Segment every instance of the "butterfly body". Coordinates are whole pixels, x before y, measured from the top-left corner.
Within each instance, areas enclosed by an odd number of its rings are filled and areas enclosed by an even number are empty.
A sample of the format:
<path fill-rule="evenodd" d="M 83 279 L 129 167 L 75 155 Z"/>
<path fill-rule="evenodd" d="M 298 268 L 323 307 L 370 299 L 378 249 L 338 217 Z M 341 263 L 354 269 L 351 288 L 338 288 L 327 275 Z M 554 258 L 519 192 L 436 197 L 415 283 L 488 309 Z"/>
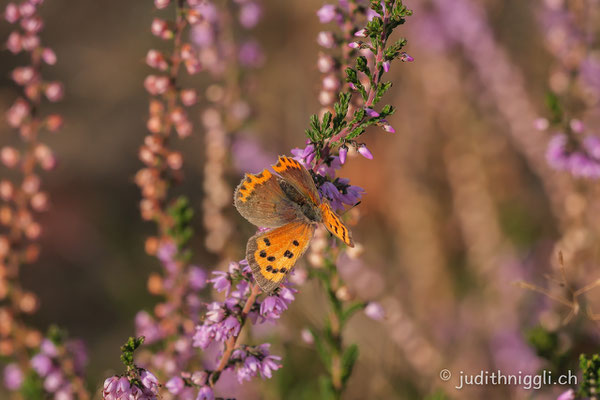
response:
<path fill-rule="evenodd" d="M 318 223 L 323 223 L 330 232 L 352 247 L 353 243 L 350 232 L 327 204 L 321 201 L 314 182 L 309 172 L 296 160 L 283 156 L 272 166 L 277 176 L 266 169 L 255 175 L 248 173 L 236 189 L 234 196 L 235 205 L 242 216 L 255 225 L 273 229 L 258 233 L 249 239 L 246 251 L 246 257 L 255 278 L 262 290 L 268 293 L 276 289 L 308 247 Z"/>

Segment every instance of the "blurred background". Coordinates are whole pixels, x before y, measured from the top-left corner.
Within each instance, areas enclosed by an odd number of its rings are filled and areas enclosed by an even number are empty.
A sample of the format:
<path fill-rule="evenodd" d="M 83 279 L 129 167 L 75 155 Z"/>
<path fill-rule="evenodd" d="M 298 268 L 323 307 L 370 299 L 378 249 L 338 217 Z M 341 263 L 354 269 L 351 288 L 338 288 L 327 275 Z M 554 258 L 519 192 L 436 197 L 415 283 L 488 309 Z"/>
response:
<path fill-rule="evenodd" d="M 458 372 L 478 374 L 481 370 L 532 373 L 544 368 L 558 374 L 576 370 L 579 353 L 598 351 L 597 324 L 585 315 L 587 305 L 600 312 L 600 292 L 586 291 L 579 313 L 564 325 L 571 307 L 514 284 L 525 280 L 570 301 L 571 292 L 599 279 L 597 229 L 600 216 L 596 202 L 598 183 L 574 179 L 547 167 L 544 153 L 550 134 L 533 128 L 535 119 L 548 113 L 544 102 L 556 61 L 545 45 L 544 1 L 495 0 L 447 1 L 406 0 L 405 4 L 416 12 L 399 31 L 410 41 L 406 50 L 416 61 L 394 64 L 387 78 L 395 84 L 383 100 L 398 108 L 390 121 L 397 131 L 393 134 L 376 129 L 364 136 L 375 160 L 353 156 L 339 174 L 366 190 L 352 235 L 365 248 L 361 259 L 340 263 L 340 270 L 354 294 L 382 302 L 388 316 L 380 324 L 360 315 L 352 320 L 345 339 L 360 344 L 362 353 L 344 398 L 554 399 L 567 388 L 546 386 L 539 390 L 527 390 L 514 386 L 476 386 L 456 391 Z M 59 63 L 44 71 L 47 78 L 65 81 L 65 100 L 47 107 L 65 116 L 65 129 L 42 138 L 59 156 L 58 169 L 41 177 L 52 200 L 51 210 L 42 215 L 41 259 L 22 271 L 23 285 L 39 295 L 41 306 L 30 322 L 43 330 L 54 322 L 88 343 L 90 356 L 88 381 L 97 388 L 108 374 L 120 370 L 119 347 L 134 331 L 133 318 L 140 309 L 151 309 L 157 300 L 145 289 L 148 273 L 159 270 L 158 262 L 144 253 L 144 240 L 155 228 L 139 218 L 139 191 L 132 179 L 141 164 L 136 155 L 146 133 L 148 98 L 142 83 L 150 70 L 144 61 L 147 50 L 160 44 L 148 28 L 155 15 L 149 2 L 47 0 L 41 9 L 46 25 L 42 38 L 55 49 Z M 254 33 L 265 55 L 263 66 L 253 71 L 248 89 L 255 114 L 246 138 L 259 146 L 261 159 L 275 161 L 276 156 L 303 145 L 310 114 L 318 112 L 321 75 L 317 69 L 317 33 L 323 29 L 315 13 L 323 4 L 320 0 L 286 2 L 267 0 L 262 2 L 263 18 Z M 240 398 L 304 399 L 317 398 L 319 367 L 315 350 L 300 338 L 304 326 L 322 321 L 324 296 L 314 282 L 306 282 L 280 324 L 257 332 L 275 343 L 273 353 L 283 355 L 284 366 L 272 380 L 245 388 Z M 191 137 L 173 144 L 183 152 L 185 181 L 176 191 L 186 194 L 197 211 L 193 261 L 211 270 L 219 259 L 204 248 L 202 210 L 205 150 L 200 114 L 205 102 L 204 95 L 190 113 L 195 129 Z M 9 72 L 25 60 L 6 51 L 0 53 L 0 109 L 6 110 L 19 94 Z M 224 211 L 235 228 L 231 243 L 233 261 L 240 259 L 253 228 L 230 207 Z M 17 134 L 4 122 L 0 123 L 1 144 L 18 144 Z M 548 276 L 561 280 L 557 252 L 564 252 L 567 286 L 554 283 Z M 209 74 L 201 74 L 189 80 L 200 92 L 212 82 Z M 233 188 L 244 173 L 233 169 L 226 179 Z M 439 371 L 445 367 L 455 374 L 450 383 L 440 380 Z M 1 23 L 0 37 L 7 37 L 11 26 Z"/>

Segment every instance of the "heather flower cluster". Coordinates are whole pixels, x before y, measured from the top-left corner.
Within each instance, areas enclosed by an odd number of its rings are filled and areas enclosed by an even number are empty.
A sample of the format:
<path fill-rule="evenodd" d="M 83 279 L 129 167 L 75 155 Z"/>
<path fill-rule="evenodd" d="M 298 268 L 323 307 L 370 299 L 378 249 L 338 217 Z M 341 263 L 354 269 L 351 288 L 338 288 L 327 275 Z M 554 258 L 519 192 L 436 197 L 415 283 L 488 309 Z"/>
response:
<path fill-rule="evenodd" d="M 211 77 L 211 84 L 205 89 L 205 97 L 208 103 L 201 115 L 201 120 L 204 130 L 205 156 L 203 185 L 205 194 L 202 205 L 204 217 L 203 222 L 206 232 L 204 242 L 207 249 L 218 254 L 223 252 L 234 229 L 224 212 L 231 204 L 232 190 L 227 180 L 230 141 L 242 133 L 251 118 L 250 95 L 248 88 L 249 72 L 262 65 L 264 58 L 260 46 L 252 37 L 252 31 L 257 25 L 262 15 L 261 6 L 256 2 L 247 0 L 219 3 L 203 2 L 194 8 L 202 15 L 203 19 L 192 27 L 191 40 L 201 62 Z M 232 21 L 237 15 L 237 24 Z"/>
<path fill-rule="evenodd" d="M 600 98 L 600 88 L 597 84 L 598 61 L 594 51 L 597 44 L 594 40 L 598 32 L 593 26 L 593 19 L 598 10 L 598 5 L 590 3 L 590 10 L 584 11 L 566 2 L 548 1 L 543 2 L 539 17 L 546 41 L 546 47 L 555 59 L 548 82 L 551 92 L 547 101 L 551 114 L 551 119 L 540 118 L 535 122 L 536 128 L 543 131 L 551 127 L 552 136 L 548 144 L 546 155 L 549 165 L 556 170 L 566 171 L 575 177 L 596 179 L 600 178 L 600 163 L 598 143 L 600 139 L 598 133 L 585 128 L 593 126 L 593 120 L 598 117 L 597 109 Z"/>
<path fill-rule="evenodd" d="M 37 240 L 43 232 L 36 214 L 49 210 L 49 195 L 42 188 L 40 172 L 54 169 L 58 163 L 55 154 L 41 139 L 43 133 L 56 133 L 64 122 L 60 115 L 47 112 L 52 103 L 60 101 L 65 94 L 62 82 L 47 79 L 44 73 L 46 66 L 53 66 L 57 61 L 57 56 L 51 48 L 43 44 L 40 35 L 44 27 L 44 22 L 39 13 L 40 0 L 28 0 L 20 3 L 9 2 L 4 10 L 4 19 L 14 26 L 6 42 L 6 49 L 13 54 L 26 54 L 27 63 L 14 69 L 10 76 L 21 92 L 5 115 L 8 125 L 17 130 L 22 143 L 22 147 L 5 146 L 0 149 L 0 160 L 3 166 L 16 172 L 14 180 L 0 179 L 0 298 L 0 355 L 7 363 L 3 369 L 4 386 L 9 390 L 28 392 L 35 396 L 58 399 L 89 398 L 83 383 L 84 366 L 86 362 L 85 349 L 80 341 L 68 341 L 55 329 L 51 329 L 46 337 L 24 322 L 23 317 L 34 313 L 39 307 L 38 296 L 20 286 L 20 269 L 25 264 L 32 264 L 37 260 L 40 250 Z"/>

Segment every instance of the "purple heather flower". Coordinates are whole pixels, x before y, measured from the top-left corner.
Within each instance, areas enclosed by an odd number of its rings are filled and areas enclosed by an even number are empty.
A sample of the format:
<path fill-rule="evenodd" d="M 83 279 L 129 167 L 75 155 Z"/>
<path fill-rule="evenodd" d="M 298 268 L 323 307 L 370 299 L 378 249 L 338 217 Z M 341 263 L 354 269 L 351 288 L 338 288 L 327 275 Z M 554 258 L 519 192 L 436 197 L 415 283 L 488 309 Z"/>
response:
<path fill-rule="evenodd" d="M 335 6 L 331 4 L 325 4 L 316 13 L 321 23 L 328 23 L 332 21 L 336 18 L 337 14 L 337 11 Z"/>
<path fill-rule="evenodd" d="M 203 386 L 199 391 L 196 400 L 214 400 L 214 394 L 212 390 L 209 386 Z"/>
<path fill-rule="evenodd" d="M 295 295 L 298 291 L 296 289 L 288 287 L 284 285 L 282 285 L 279 290 L 278 297 L 287 305 L 291 304 L 295 299 Z"/>
<path fill-rule="evenodd" d="M 163 335 L 159 325 L 153 318 L 150 314 L 145 311 L 141 311 L 136 314 L 135 320 L 136 334 L 145 337 L 145 342 L 149 344 L 161 339 Z"/>
<path fill-rule="evenodd" d="M 236 336 L 239 334 L 241 327 L 240 322 L 237 317 L 233 316 L 229 316 L 222 322 L 221 327 L 221 332 L 224 338 L 224 339 L 228 338 L 232 336 Z"/>
<path fill-rule="evenodd" d="M 158 387 L 159 383 L 158 380 L 155 375 L 150 372 L 146 370 L 143 370 L 140 375 L 140 379 L 142 383 L 143 386 L 148 389 L 153 393 L 157 393 L 158 391 Z"/>
<path fill-rule="evenodd" d="M 276 319 L 280 318 L 281 314 L 287 309 L 286 303 L 280 298 L 276 295 L 272 295 L 265 298 L 262 302 L 260 306 L 260 313 L 264 318 L 269 319 Z"/>
<path fill-rule="evenodd" d="M 366 33 L 366 28 L 365 30 L 364 28 L 359 30 L 353 35 L 356 37 L 363 37 L 363 38 L 367 36 Z"/>
<path fill-rule="evenodd" d="M 301 331 L 301 337 L 303 341 L 307 344 L 312 345 L 314 342 L 314 337 L 312 333 L 309 329 L 305 328 L 304 327 Z"/>
<path fill-rule="evenodd" d="M 534 128 L 539 131 L 545 131 L 549 126 L 549 121 L 545 118 L 538 118 L 534 120 Z"/>
<path fill-rule="evenodd" d="M 16 363 L 12 363 L 7 365 L 4 369 L 4 373 L 3 374 L 5 387 L 10 390 L 16 390 L 20 388 L 23 382 L 24 378 L 22 372 Z"/>
<path fill-rule="evenodd" d="M 263 51 L 259 43 L 255 41 L 251 40 L 243 43 L 240 47 L 238 55 L 240 63 L 244 66 L 257 68 L 264 64 L 265 58 Z"/>
<path fill-rule="evenodd" d="M 341 168 L 341 163 L 339 157 L 334 156 L 330 157 L 323 163 L 317 168 L 317 173 L 322 176 L 327 176 L 331 178 L 335 178 L 335 171 Z"/>
<path fill-rule="evenodd" d="M 370 117 L 374 118 L 375 117 L 379 117 L 380 115 L 380 114 L 371 108 L 365 108 L 366 114 Z"/>
<path fill-rule="evenodd" d="M 193 341 L 192 343 L 194 347 L 199 347 L 205 350 L 216 337 L 216 330 L 219 325 L 210 325 L 204 324 L 196 327 L 196 330 L 192 339 Z"/>
<path fill-rule="evenodd" d="M 225 310 L 223 308 L 221 303 L 215 302 L 213 302 L 207 306 L 206 319 L 211 322 L 213 323 L 217 323 L 223 320 L 225 314 Z"/>
<path fill-rule="evenodd" d="M 349 44 L 348 42 L 348 47 L 349 47 L 353 49 L 359 49 L 361 46 L 361 42 L 350 42 Z"/>
<path fill-rule="evenodd" d="M 41 353 L 37 353 L 31 360 L 31 366 L 37 373 L 40 377 L 44 377 L 49 374 L 52 368 L 52 360 L 47 356 Z"/>
<path fill-rule="evenodd" d="M 382 126 L 384 130 L 385 131 L 389 133 L 394 133 L 396 132 L 394 128 L 386 121 L 388 120 L 382 120 L 383 125 Z"/>
<path fill-rule="evenodd" d="M 384 61 L 382 64 L 383 69 L 385 73 L 389 72 L 391 64 L 389 61 Z"/>
<path fill-rule="evenodd" d="M 402 54 L 401 52 L 400 60 L 403 62 L 410 62 L 414 61 L 414 58 L 406 53 L 404 51 Z"/>
<path fill-rule="evenodd" d="M 207 282 L 207 275 L 205 271 L 201 268 L 197 266 L 190 266 L 188 274 L 190 288 L 194 290 L 201 290 L 206 286 Z"/>
<path fill-rule="evenodd" d="M 374 320 L 379 321 L 383 320 L 385 317 L 385 311 L 381 305 L 382 304 L 380 304 L 376 302 L 370 302 L 365 308 L 365 314 L 370 318 Z"/>
<path fill-rule="evenodd" d="M 308 144 L 304 149 L 298 148 L 291 149 L 291 153 L 295 156 L 294 159 L 300 162 L 305 168 L 310 169 L 312 165 L 310 165 L 315 156 L 315 148 L 313 144 Z"/>
<path fill-rule="evenodd" d="M 569 125 L 572 131 L 576 133 L 583 133 L 584 129 L 585 131 L 585 126 L 581 120 L 577 119 L 572 119 L 571 121 L 570 119 Z"/>
<path fill-rule="evenodd" d="M 345 164 L 348 150 L 348 147 L 344 145 L 340 147 L 339 152 L 339 159 L 341 165 Z"/>
<path fill-rule="evenodd" d="M 214 289 L 218 292 L 226 291 L 227 296 L 228 295 L 231 287 L 231 283 L 228 272 L 218 271 L 214 271 L 211 273 L 217 277 L 209 280 L 213 285 Z"/>
<path fill-rule="evenodd" d="M 207 380 L 208 376 L 207 372 L 205 371 L 197 371 L 193 373 L 191 377 L 191 381 L 196 385 L 200 386 L 205 384 Z"/>
<path fill-rule="evenodd" d="M 359 146 L 358 151 L 362 156 L 368 159 L 372 160 L 373 158 L 373 156 L 369 150 L 366 146 L 366 145 L 363 144 Z"/>
<path fill-rule="evenodd" d="M 52 358 L 57 357 L 58 355 L 58 350 L 56 346 L 52 341 L 48 339 L 44 339 L 41 343 L 40 347 L 41 353 L 42 353 Z"/>
<path fill-rule="evenodd" d="M 249 2 L 241 6 L 239 17 L 240 24 L 247 29 L 253 28 L 257 24 L 260 19 L 261 13 L 261 9 L 259 5 L 253 2 Z"/>
<path fill-rule="evenodd" d="M 169 392 L 175 395 L 178 395 L 183 389 L 185 385 L 184 380 L 180 377 L 172 377 L 165 385 L 165 386 Z"/>
<path fill-rule="evenodd" d="M 177 248 L 175 244 L 169 241 L 170 242 L 163 242 L 159 247 L 157 251 L 157 257 L 163 264 L 168 271 L 173 271 L 176 269 L 176 265 L 174 259 L 177 252 Z"/>
<path fill-rule="evenodd" d="M 573 389 L 570 389 L 560 395 L 556 400 L 575 400 L 576 397 Z"/>
<path fill-rule="evenodd" d="M 547 147 L 546 156 L 547 161 L 551 167 L 557 169 L 562 170 L 566 168 L 568 163 L 568 155 L 566 149 L 567 140 L 567 136 L 561 133 L 560 133 L 553 136 L 550 140 Z"/>
<path fill-rule="evenodd" d="M 317 43 L 321 46 L 325 48 L 332 48 L 336 45 L 335 39 L 332 33 L 328 31 L 320 31 L 317 37 Z"/>
<path fill-rule="evenodd" d="M 43 385 L 45 390 L 51 393 L 56 392 L 64 382 L 64 376 L 60 370 L 55 370 L 49 374 L 45 377 Z"/>

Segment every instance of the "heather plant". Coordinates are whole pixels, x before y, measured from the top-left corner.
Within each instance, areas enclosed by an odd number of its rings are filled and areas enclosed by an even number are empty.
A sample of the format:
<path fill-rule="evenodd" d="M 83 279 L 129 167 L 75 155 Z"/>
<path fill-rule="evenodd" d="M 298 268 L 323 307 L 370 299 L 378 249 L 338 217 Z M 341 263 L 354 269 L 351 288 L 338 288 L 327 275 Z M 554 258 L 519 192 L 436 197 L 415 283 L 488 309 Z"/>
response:
<path fill-rule="evenodd" d="M 5 74 L 10 91 L 0 87 L 0 103 L 6 110 L 0 155 L 4 170 L 0 180 L 0 362 L 4 390 L 14 399 L 77 399 L 372 398 L 557 398 L 561 400 L 597 397 L 598 246 L 597 127 L 598 119 L 597 0 L 542 0 L 535 2 L 421 1 L 405 6 L 401 0 L 342 0 L 325 3 L 242 0 L 157 0 L 130 6 L 136 17 L 114 30 L 111 23 L 127 19 L 121 6 L 110 12 L 108 2 L 94 11 L 103 32 L 91 43 L 85 32 L 97 30 L 95 17 L 71 39 L 77 12 L 94 10 L 90 2 L 70 5 L 65 25 L 41 35 L 44 25 L 64 16 L 59 1 L 23 0 L 8 3 L 3 15 L 14 31 L 6 33 L 6 65 L 23 63 Z M 289 164 L 306 169 L 318 192 L 309 205 L 329 206 L 352 235 L 339 238 L 315 217 L 304 254 L 263 254 L 277 264 L 280 282 L 253 258 L 252 239 L 276 230 L 246 222 L 234 195 L 246 180 L 272 168 L 285 183 L 276 155 Z M 55 270 L 29 270 L 72 261 L 93 277 L 95 307 L 81 300 L 83 318 L 68 320 L 76 307 L 59 310 L 62 295 L 37 285 Z M 548 386 L 535 391 L 512 385 L 491 385 L 457 389 L 458 375 L 480 372 L 576 374 L 579 382 Z M 87 356 L 83 343 L 49 322 L 44 313 L 54 305 L 61 325 L 92 340 L 92 364 L 85 375 Z M 77 140 L 49 135 L 63 127 L 62 114 L 69 123 L 63 129 L 84 140 L 95 134 L 92 153 L 79 148 Z M 100 203 L 80 211 L 88 191 L 99 199 L 114 199 L 115 209 Z M 140 192 L 137 208 L 124 189 L 132 179 Z M 87 293 L 86 281 L 71 272 L 67 284 Z M 73 183 L 65 183 L 77 163 L 84 163 Z M 111 105 L 104 109 L 89 106 L 102 97 Z M 46 37 L 61 56 L 56 68 L 57 55 L 41 40 Z M 399 32 L 411 38 L 410 54 Z M 93 68 L 100 53 L 108 64 Z M 447 382 L 440 372 L 446 369 L 454 375 Z M 97 128 L 93 115 L 105 117 Z"/>
<path fill-rule="evenodd" d="M 59 114 L 52 113 L 51 103 L 58 102 L 64 97 L 63 83 L 48 79 L 46 67 L 54 65 L 58 58 L 52 49 L 43 44 L 40 36 L 45 24 L 38 11 L 42 1 L 29 1 L 19 4 L 9 3 L 4 10 L 4 18 L 15 27 L 6 40 L 6 48 L 13 54 L 26 53 L 26 64 L 15 68 L 11 74 L 11 80 L 19 87 L 20 95 L 5 113 L 6 120 L 20 140 L 19 147 L 5 145 L 0 151 L 0 156 L 3 166 L 11 171 L 10 177 L 0 179 L 0 195 L 2 202 L 0 209 L 0 355 L 5 362 L 3 370 L 4 385 L 9 390 L 25 398 L 73 398 L 88 399 L 89 395 L 83 383 L 84 368 L 86 363 L 85 349 L 80 341 L 68 339 L 67 335 L 56 327 L 52 327 L 44 334 L 28 324 L 26 316 L 36 312 L 40 304 L 36 295 L 21 285 L 21 269 L 36 262 L 41 251 L 38 241 L 43 228 L 39 222 L 39 214 L 50 209 L 49 195 L 43 188 L 41 173 L 55 169 L 57 159 L 51 148 L 44 143 L 44 135 L 53 134 L 60 130 L 63 120 Z"/>

